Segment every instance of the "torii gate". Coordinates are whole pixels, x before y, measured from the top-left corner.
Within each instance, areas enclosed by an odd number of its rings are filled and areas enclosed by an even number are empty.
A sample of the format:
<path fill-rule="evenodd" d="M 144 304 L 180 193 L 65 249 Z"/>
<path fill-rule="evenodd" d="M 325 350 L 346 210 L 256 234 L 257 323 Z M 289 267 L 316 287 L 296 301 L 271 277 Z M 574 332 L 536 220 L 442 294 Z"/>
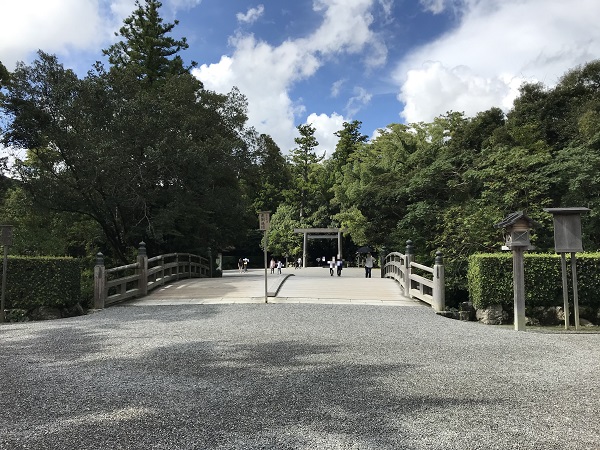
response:
<path fill-rule="evenodd" d="M 337 237 L 338 242 L 338 246 L 337 257 L 340 258 L 342 257 L 342 228 L 296 228 L 293 232 L 303 234 L 303 267 L 306 267 L 307 249 L 307 239 L 334 239 Z"/>

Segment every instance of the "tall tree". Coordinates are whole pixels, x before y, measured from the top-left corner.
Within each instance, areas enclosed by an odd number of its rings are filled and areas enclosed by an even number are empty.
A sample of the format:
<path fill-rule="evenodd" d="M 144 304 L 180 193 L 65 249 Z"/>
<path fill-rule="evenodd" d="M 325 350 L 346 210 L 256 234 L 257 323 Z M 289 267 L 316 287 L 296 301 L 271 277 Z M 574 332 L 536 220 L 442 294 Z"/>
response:
<path fill-rule="evenodd" d="M 112 67 L 117 70 L 129 69 L 133 71 L 136 76 L 151 83 L 164 78 L 168 74 L 184 74 L 190 69 L 185 67 L 179 52 L 188 48 L 189 46 L 185 37 L 178 41 L 169 35 L 178 23 L 177 19 L 172 23 L 163 24 L 163 20 L 159 13 L 162 3 L 156 0 L 144 0 L 143 4 L 138 0 L 135 3 L 136 8 L 130 17 L 126 18 L 123 26 L 116 35 L 124 39 L 114 44 L 102 52 L 107 56 Z M 193 61 L 192 66 L 197 65 Z"/>
<path fill-rule="evenodd" d="M 297 202 L 300 220 L 302 220 L 312 212 L 307 210 L 309 196 L 315 192 L 315 187 L 311 177 L 318 168 L 317 165 L 324 159 L 324 155 L 318 157 L 315 150 L 319 143 L 314 135 L 316 130 L 311 124 L 302 124 L 297 126 L 300 136 L 293 139 L 298 146 L 291 151 L 289 157 L 292 165 L 292 169 L 295 179 L 294 191 L 290 193 L 292 198 Z"/>
<path fill-rule="evenodd" d="M 368 135 L 361 134 L 360 130 L 362 123 L 356 119 L 351 122 L 344 122 L 342 129 L 334 133 L 339 139 L 334 152 L 331 158 L 332 159 L 334 168 L 339 171 L 350 159 L 351 157 L 357 150 L 360 145 L 366 143 L 368 139 Z"/>
<path fill-rule="evenodd" d="M 239 173 L 244 164 L 247 146 L 244 140 L 247 103 L 235 88 L 229 96 L 203 90 L 201 83 L 183 69 L 180 63 L 156 65 L 153 58 L 122 58 L 107 73 L 100 64 L 81 81 L 72 71 L 64 69 L 54 56 L 41 52 L 32 66 L 19 65 L 11 80 L 3 107 L 12 118 L 4 138 L 5 143 L 28 150 L 27 159 L 17 163 L 16 168 L 25 188 L 37 203 L 53 209 L 87 215 L 100 225 L 115 256 L 128 261 L 130 251 L 143 239 L 151 252 L 170 251 L 200 251 L 209 246 L 222 248 L 228 245 L 242 232 L 238 221 L 247 214 L 247 206 L 241 200 Z M 158 36 L 166 34 L 171 28 L 161 28 L 159 17 L 154 14 L 159 2 L 146 2 L 147 8 L 138 8 L 135 15 L 142 29 L 159 30 Z M 158 55 L 172 55 L 171 41 L 166 39 L 150 39 Z M 137 44 L 130 45 L 125 41 L 124 48 L 136 48 Z M 143 34 L 131 36 L 135 41 Z"/>
<path fill-rule="evenodd" d="M 255 211 L 276 211 L 279 205 L 283 203 L 285 199 L 284 192 L 291 188 L 292 178 L 289 164 L 280 149 L 270 136 L 262 134 L 258 137 L 256 144 L 255 157 L 256 176 L 252 182 L 253 198 L 252 204 Z"/>

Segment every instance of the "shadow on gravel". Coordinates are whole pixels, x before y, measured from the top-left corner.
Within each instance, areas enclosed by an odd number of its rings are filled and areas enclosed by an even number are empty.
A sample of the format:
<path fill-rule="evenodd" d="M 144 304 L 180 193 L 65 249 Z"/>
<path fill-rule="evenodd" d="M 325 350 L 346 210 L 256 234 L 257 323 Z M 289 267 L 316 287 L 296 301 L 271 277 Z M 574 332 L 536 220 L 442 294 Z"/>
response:
<path fill-rule="evenodd" d="M 238 448 L 314 448 L 315 442 L 335 436 L 339 442 L 364 443 L 355 448 L 398 448 L 398 442 L 419 412 L 435 409 L 442 415 L 459 405 L 489 404 L 485 401 L 416 395 L 411 390 L 411 365 L 397 364 L 365 365 L 344 362 L 344 348 L 326 345 L 309 345 L 297 342 L 279 342 L 268 344 L 229 345 L 225 342 L 196 342 L 162 348 L 135 362 L 135 370 L 143 372 L 150 378 L 167 379 L 177 388 L 170 399 L 177 407 L 162 410 L 161 419 L 174 423 L 180 434 L 193 433 L 197 448 L 230 448 L 231 442 L 242 443 Z"/>
<path fill-rule="evenodd" d="M 138 351 L 135 342 L 114 351 L 100 352 L 100 347 L 109 345 L 96 333 L 86 333 L 74 328 L 40 331 L 18 343 L 29 355 L 19 363 L 6 366 L 10 375 L 3 380 L 12 390 L 1 390 L 0 407 L 9 413 L 0 429 L 0 448 L 14 448 L 26 438 L 28 448 L 76 448 L 80 449 L 127 448 L 144 449 L 148 448 L 183 449 L 225 448 L 254 449 L 349 448 L 390 449 L 411 447 L 399 446 L 419 414 L 433 410 L 442 416 L 457 406 L 487 404 L 483 401 L 414 394 L 410 364 L 361 364 L 348 361 L 347 349 L 333 345 L 313 345 L 294 341 L 236 345 L 225 341 L 190 341 Z"/>

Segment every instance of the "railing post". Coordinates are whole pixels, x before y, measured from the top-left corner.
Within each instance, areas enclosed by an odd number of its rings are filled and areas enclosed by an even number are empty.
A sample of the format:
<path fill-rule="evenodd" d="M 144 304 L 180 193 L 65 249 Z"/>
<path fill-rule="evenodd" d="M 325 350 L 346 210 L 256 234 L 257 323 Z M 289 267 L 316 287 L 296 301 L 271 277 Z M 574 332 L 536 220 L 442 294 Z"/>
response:
<path fill-rule="evenodd" d="M 209 277 L 212 278 L 213 278 L 213 269 L 212 252 L 210 246 L 208 249 L 208 253 L 209 271 Z"/>
<path fill-rule="evenodd" d="M 441 251 L 437 251 L 435 260 L 433 278 L 433 308 L 438 312 L 445 311 L 445 280 L 443 260 L 443 256 Z"/>
<path fill-rule="evenodd" d="M 176 279 L 178 282 L 179 278 L 180 269 L 179 262 L 179 253 L 176 253 Z"/>
<path fill-rule="evenodd" d="M 411 282 L 411 263 L 414 257 L 414 249 L 411 240 L 407 240 L 406 242 L 405 259 L 404 257 L 405 267 L 404 266 L 405 277 L 404 281 L 405 295 L 410 298 Z"/>
<path fill-rule="evenodd" d="M 192 279 L 192 258 L 191 254 L 188 254 L 188 278 Z"/>
<path fill-rule="evenodd" d="M 165 283 L 165 272 L 164 261 L 164 257 L 162 254 L 160 258 L 161 277 L 161 285 L 162 287 Z"/>
<path fill-rule="evenodd" d="M 137 261 L 139 267 L 138 271 L 139 275 L 138 287 L 141 296 L 146 296 L 148 292 L 148 260 L 146 246 L 145 242 L 141 241 L 139 245 Z"/>
<path fill-rule="evenodd" d="M 106 293 L 106 275 L 104 263 L 104 257 L 102 253 L 97 253 L 96 264 L 94 268 L 94 309 L 102 309 L 105 307 Z"/>

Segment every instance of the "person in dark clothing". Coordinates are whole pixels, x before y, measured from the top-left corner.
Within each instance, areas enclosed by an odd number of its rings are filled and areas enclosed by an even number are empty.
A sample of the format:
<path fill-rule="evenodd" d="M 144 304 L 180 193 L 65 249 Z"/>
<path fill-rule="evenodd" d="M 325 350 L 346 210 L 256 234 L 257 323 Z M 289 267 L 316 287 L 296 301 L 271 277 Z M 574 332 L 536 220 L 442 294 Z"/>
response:
<path fill-rule="evenodd" d="M 340 258 L 339 257 L 336 263 L 337 271 L 337 276 L 341 276 L 342 271 L 343 267 L 343 260 Z"/>

